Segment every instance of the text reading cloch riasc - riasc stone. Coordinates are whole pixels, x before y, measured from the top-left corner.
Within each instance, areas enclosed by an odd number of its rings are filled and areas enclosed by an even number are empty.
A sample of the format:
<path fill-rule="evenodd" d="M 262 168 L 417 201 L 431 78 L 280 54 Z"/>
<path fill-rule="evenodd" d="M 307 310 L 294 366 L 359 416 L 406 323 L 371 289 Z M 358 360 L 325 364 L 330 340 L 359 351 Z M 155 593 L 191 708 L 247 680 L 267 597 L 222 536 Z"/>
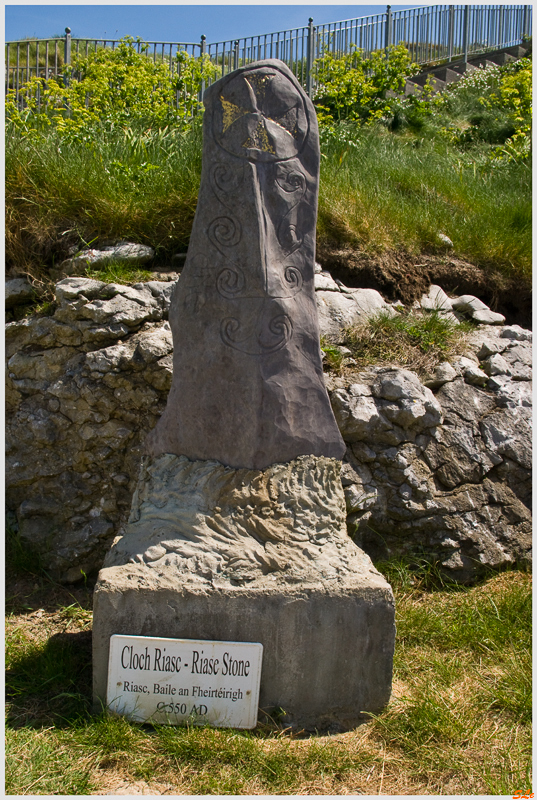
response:
<path fill-rule="evenodd" d="M 217 642 L 166 639 L 131 636 L 112 636 L 109 669 L 108 701 L 112 709 L 137 720 L 176 722 L 188 719 L 202 723 L 223 724 L 248 727 L 251 717 L 256 717 L 261 663 L 262 646 L 255 643 Z"/>

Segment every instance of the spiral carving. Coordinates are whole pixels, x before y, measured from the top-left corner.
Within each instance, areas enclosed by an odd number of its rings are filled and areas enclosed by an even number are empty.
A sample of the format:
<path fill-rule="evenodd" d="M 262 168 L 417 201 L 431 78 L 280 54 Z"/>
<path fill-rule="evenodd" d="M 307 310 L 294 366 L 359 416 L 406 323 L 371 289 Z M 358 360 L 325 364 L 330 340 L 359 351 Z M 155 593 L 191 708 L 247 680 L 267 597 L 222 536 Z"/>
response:
<path fill-rule="evenodd" d="M 303 278 L 302 274 L 298 268 L 294 266 L 288 266 L 285 268 L 284 275 L 285 280 L 289 285 L 290 289 L 295 293 L 299 291 L 302 287 L 303 283 Z"/>
<path fill-rule="evenodd" d="M 301 195 L 304 194 L 306 187 L 306 180 L 304 174 L 295 168 L 283 164 L 279 164 L 276 175 L 276 182 L 281 189 L 287 193 L 294 193 L 300 191 Z"/>
<path fill-rule="evenodd" d="M 291 320 L 286 314 L 281 314 L 272 319 L 269 324 L 269 329 L 272 334 L 278 337 L 278 342 L 268 346 L 271 353 L 281 348 L 288 342 L 291 337 L 293 329 Z M 264 346 L 260 341 L 261 346 L 266 347 Z"/>
<path fill-rule="evenodd" d="M 221 325 L 221 337 L 225 344 L 236 348 L 240 341 L 236 336 L 241 327 L 239 320 L 235 318 L 223 318 Z"/>
<path fill-rule="evenodd" d="M 263 330 L 257 336 L 257 341 L 253 341 L 248 332 L 242 333 L 240 320 L 231 317 L 223 319 L 221 325 L 221 340 L 227 345 L 235 349 L 250 355 L 268 355 L 282 349 L 291 338 L 293 330 L 291 319 L 284 313 L 273 318 L 268 325 L 268 331 L 273 339 L 267 343 L 263 340 Z"/>
<path fill-rule="evenodd" d="M 216 285 L 218 292 L 227 299 L 234 299 L 243 291 L 245 284 L 245 279 L 244 274 L 240 268 L 235 265 L 226 267 L 217 275 Z"/>
<path fill-rule="evenodd" d="M 241 163 L 232 167 L 223 163 L 218 163 L 212 167 L 210 174 L 210 178 L 213 189 L 216 195 L 222 202 L 226 203 L 230 198 L 223 199 L 221 195 L 227 195 L 237 190 L 240 186 L 243 180 L 244 174 L 244 167 Z"/>
<path fill-rule="evenodd" d="M 214 219 L 209 226 L 208 233 L 209 238 L 216 248 L 221 252 L 221 247 L 229 248 L 238 244 L 241 239 L 242 233 L 241 227 L 239 221 L 229 216 L 222 216 Z"/>

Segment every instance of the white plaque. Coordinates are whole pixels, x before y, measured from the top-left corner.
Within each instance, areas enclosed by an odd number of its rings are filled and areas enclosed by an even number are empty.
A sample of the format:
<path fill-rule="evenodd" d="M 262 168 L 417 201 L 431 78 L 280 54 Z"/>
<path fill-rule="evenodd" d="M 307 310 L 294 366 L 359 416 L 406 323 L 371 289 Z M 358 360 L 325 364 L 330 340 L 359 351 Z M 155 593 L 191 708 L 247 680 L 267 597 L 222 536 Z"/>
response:
<path fill-rule="evenodd" d="M 133 636 L 116 634 L 111 636 L 108 674 L 107 703 L 109 709 L 134 721 L 173 725 L 182 723 L 207 724 L 219 727 L 254 728 L 257 722 L 258 703 L 263 645 L 258 643 L 227 642 Z"/>

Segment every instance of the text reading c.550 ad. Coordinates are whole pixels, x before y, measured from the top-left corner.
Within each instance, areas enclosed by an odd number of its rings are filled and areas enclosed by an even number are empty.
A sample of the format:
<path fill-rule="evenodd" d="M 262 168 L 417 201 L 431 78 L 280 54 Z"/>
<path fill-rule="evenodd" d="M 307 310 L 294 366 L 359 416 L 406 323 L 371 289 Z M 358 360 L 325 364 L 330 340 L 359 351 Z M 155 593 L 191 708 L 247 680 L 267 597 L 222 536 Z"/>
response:
<path fill-rule="evenodd" d="M 162 724 L 180 724 L 188 721 L 227 727 L 250 728 L 256 725 L 262 653 L 262 645 L 258 643 L 169 639 L 116 634 L 110 638 L 110 648 L 107 702 L 109 710 L 137 721 L 150 721 Z"/>

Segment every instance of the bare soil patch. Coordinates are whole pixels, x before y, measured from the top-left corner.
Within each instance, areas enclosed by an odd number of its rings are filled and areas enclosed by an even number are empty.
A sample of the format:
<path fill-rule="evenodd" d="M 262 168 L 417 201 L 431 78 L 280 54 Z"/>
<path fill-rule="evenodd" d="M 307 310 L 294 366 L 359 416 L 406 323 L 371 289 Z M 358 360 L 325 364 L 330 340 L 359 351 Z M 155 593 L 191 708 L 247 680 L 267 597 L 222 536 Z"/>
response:
<path fill-rule="evenodd" d="M 523 277 L 508 277 L 496 270 L 475 265 L 450 255 L 418 255 L 402 250 L 372 254 L 320 241 L 317 248 L 317 260 L 324 268 L 350 288 L 371 288 L 377 290 L 389 301 L 401 300 L 405 305 L 411 304 L 427 291 L 431 284 L 440 285 L 448 294 L 455 295 L 471 294 L 480 298 L 493 310 L 503 314 L 508 324 L 518 324 L 526 328 L 531 328 L 531 313 L 532 307 L 531 282 Z"/>

